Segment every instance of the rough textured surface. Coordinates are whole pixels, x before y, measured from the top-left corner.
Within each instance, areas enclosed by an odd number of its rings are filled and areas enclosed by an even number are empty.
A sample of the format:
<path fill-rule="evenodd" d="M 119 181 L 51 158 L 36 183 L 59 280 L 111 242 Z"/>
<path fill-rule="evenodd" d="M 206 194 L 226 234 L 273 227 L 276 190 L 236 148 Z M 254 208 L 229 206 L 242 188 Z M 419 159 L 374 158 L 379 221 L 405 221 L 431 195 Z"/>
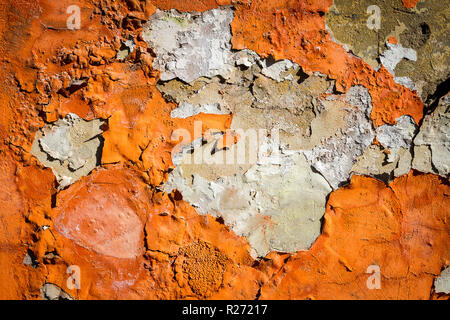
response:
<path fill-rule="evenodd" d="M 302 145 L 308 146 L 307 140 L 311 135 L 311 124 L 320 96 L 329 92 L 333 86 L 333 82 L 328 80 L 320 74 L 309 76 L 303 73 L 298 65 L 290 63 L 290 68 L 271 75 L 275 77 L 281 77 L 280 73 L 286 73 L 282 82 L 265 76 L 264 72 L 267 61 L 259 57 L 256 53 L 246 50 L 234 52 L 232 63 L 229 67 L 229 71 L 220 77 L 206 78 L 200 78 L 188 84 L 175 80 L 159 84 L 158 86 L 165 98 L 178 103 L 178 107 L 171 112 L 172 118 L 186 118 L 194 116 L 200 113 L 219 114 L 233 114 L 233 119 L 230 126 L 231 129 L 265 129 L 270 132 L 274 128 L 280 131 L 281 141 L 289 145 L 291 149 L 297 149 Z M 278 61 L 271 65 L 274 66 L 285 61 Z"/>
<path fill-rule="evenodd" d="M 235 64 L 222 76 L 227 80 L 200 78 L 189 84 L 174 80 L 159 86 L 165 97 L 179 103 L 179 107 L 171 112 L 172 117 L 191 117 L 201 112 L 210 113 L 199 101 L 215 104 L 219 110 L 228 110 L 234 114 L 230 128 L 237 131 L 247 130 L 236 145 L 232 145 L 228 150 L 217 150 L 217 138 L 203 145 L 196 143 L 184 149 L 184 157 L 176 154 L 172 160 L 178 168 L 171 172 L 163 190 L 167 192 L 180 191 L 184 199 L 193 205 L 199 213 L 222 217 L 226 225 L 230 227 L 239 235 L 245 236 L 252 247 L 252 257 L 264 257 L 269 251 L 293 252 L 309 248 L 320 232 L 320 219 L 323 215 L 326 196 L 330 191 L 328 183 L 334 188 L 347 182 L 354 162 L 372 142 L 374 133 L 370 119 L 371 99 L 366 89 L 362 87 L 352 87 L 346 96 L 328 96 L 325 100 L 319 97 L 330 89 L 330 83 L 318 74 L 310 77 L 300 71 L 298 65 L 286 60 L 272 62 L 268 68 L 268 59 L 261 59 L 256 53 L 246 50 L 234 53 Z M 227 159 L 232 159 L 243 152 L 246 158 L 234 165 L 227 165 Z M 276 132 L 278 140 L 264 136 Z M 310 166 L 316 168 L 323 176 L 314 174 Z M 251 133 L 257 133 L 256 140 L 252 139 Z M 192 106 L 191 110 L 186 110 L 186 105 Z M 294 192 L 300 188 L 304 193 Z"/>
<path fill-rule="evenodd" d="M 412 159 L 412 155 L 410 149 L 406 149 L 402 147 L 395 149 L 391 152 L 390 150 L 377 145 L 371 145 L 365 150 L 363 155 L 358 158 L 351 171 L 354 173 L 362 175 L 372 176 L 386 182 L 391 180 L 395 177 L 398 177 L 408 173 L 411 169 Z"/>
<path fill-rule="evenodd" d="M 447 94 L 440 100 L 435 110 L 424 118 L 421 128 L 414 140 L 415 147 L 414 150 L 415 155 L 413 164 L 413 168 L 423 172 L 434 172 L 448 178 L 450 173 L 450 95 Z"/>
<path fill-rule="evenodd" d="M 304 156 L 298 152 L 290 152 L 285 150 L 279 145 L 271 141 L 263 141 L 260 147 L 261 151 L 255 164 L 243 173 L 212 180 L 208 180 L 201 176 L 202 166 L 193 169 L 183 163 L 173 171 L 164 187 L 165 191 L 170 192 L 175 189 L 179 190 L 185 200 L 189 202 L 202 214 L 209 214 L 223 218 L 225 224 L 230 227 L 237 234 L 246 237 L 253 249 L 251 253 L 254 258 L 263 257 L 271 251 L 292 252 L 308 249 L 319 235 L 321 226 L 320 220 L 325 212 L 325 198 L 331 189 L 325 179 L 320 175 L 312 171 Z M 203 152 L 211 146 L 207 145 L 196 152 Z"/>
<path fill-rule="evenodd" d="M 378 145 L 371 145 L 358 160 L 352 169 L 354 173 L 373 176 L 385 181 L 391 180 L 396 177 L 406 174 L 410 171 L 412 159 L 412 141 L 417 132 L 417 127 L 412 118 L 408 116 L 403 116 L 397 119 L 396 125 L 382 125 L 376 129 L 376 138 Z"/>
<path fill-rule="evenodd" d="M 52 168 L 58 182 L 60 189 L 64 188 L 73 183 L 81 177 L 89 174 L 98 164 L 101 152 L 101 137 L 103 121 L 99 120 L 85 121 L 74 114 L 68 114 L 65 118 L 58 121 L 41 129 L 36 135 L 30 152 L 46 167 Z"/>
<path fill-rule="evenodd" d="M 376 70 L 359 58 L 349 53 L 339 44 L 333 41 L 332 36 L 327 30 L 323 13 L 329 12 L 333 1 L 312 2 L 287 0 L 266 2 L 262 0 L 255 0 L 250 3 L 237 6 L 232 24 L 233 35 L 232 42 L 235 49 L 251 49 L 263 56 L 271 55 L 276 59 L 288 59 L 300 65 L 305 72 L 320 72 L 336 80 L 336 91 L 347 91 L 351 86 L 360 85 L 367 87 L 372 98 L 373 107 L 371 117 L 376 127 L 386 123 L 394 124 L 396 118 L 404 115 L 411 115 L 417 124 L 423 116 L 423 103 L 416 93 L 405 87 L 395 82 L 393 76 L 384 68 Z M 361 35 L 367 35 L 365 19 L 358 28 L 365 28 Z M 353 12 L 359 12 L 367 7 L 357 6 Z M 345 21 L 341 26 L 348 26 Z"/>
<path fill-rule="evenodd" d="M 439 287 L 450 263 L 448 153 L 448 9 L 438 1 L 379 1 L 233 0 L 60 0 L 7 0 L 0 3 L 0 185 L 0 299 L 449 299 L 449 293 Z M 368 5 L 377 5 L 383 10 L 380 30 L 367 30 Z M 80 28 L 69 28 L 67 7 L 80 6 Z M 379 266 L 381 289 L 368 288 L 369 266 Z M 73 266 L 81 273 L 81 283 L 75 288 L 67 283 Z M 234 151 L 246 157 L 243 162 L 218 163 Z M 88 159 L 82 158 L 84 145 L 96 153 Z M 64 186 L 57 170 L 74 179 Z M 81 127 L 87 139 L 71 136 Z M 201 154 L 204 158 L 201 163 L 188 162 Z M 397 61 L 401 52 L 408 56 Z"/>
<path fill-rule="evenodd" d="M 342 290 L 339 297 L 349 299 L 428 299 L 434 278 L 448 262 L 448 227 L 442 218 L 449 215 L 445 208 L 448 198 L 445 194 L 449 188 L 437 176 L 409 174 L 396 179 L 389 186 L 370 178 L 354 176 L 350 185 L 331 194 L 327 207 L 323 234 L 308 252 L 300 252 L 290 258 L 273 278 L 261 291 L 261 298 L 266 299 L 286 298 L 317 299 L 333 299 L 338 290 Z M 366 271 L 368 266 L 374 264 L 380 266 L 382 283 L 380 290 L 368 290 L 366 284 L 367 278 Z M 387 242 L 389 250 L 385 251 Z M 398 290 L 399 286 L 405 290 Z"/>
<path fill-rule="evenodd" d="M 50 283 L 45 283 L 41 288 L 41 295 L 43 300 L 73 300 L 73 297 L 72 297 L 59 287 L 55 285 Z"/>
<path fill-rule="evenodd" d="M 448 266 L 446 269 L 442 271 L 440 275 L 436 278 L 434 282 L 435 290 L 436 292 L 441 293 L 450 294 L 450 269 Z"/>
<path fill-rule="evenodd" d="M 358 156 L 362 155 L 364 151 L 372 142 L 375 136 L 369 116 L 371 111 L 371 98 L 367 91 L 364 87 L 357 86 L 350 89 L 343 100 L 345 112 L 343 116 L 346 123 L 342 128 L 337 128 L 337 133 L 329 137 L 323 137 L 320 144 L 305 152 L 307 158 L 310 164 L 316 168 L 327 180 L 334 189 L 347 182 L 349 178 L 350 171 Z M 340 99 L 336 97 L 330 96 L 328 100 Z"/>
<path fill-rule="evenodd" d="M 412 118 L 408 116 L 403 116 L 395 120 L 398 122 L 394 125 L 384 125 L 377 128 L 376 133 L 376 137 L 382 146 L 392 151 L 396 149 L 401 148 L 409 149 L 411 145 L 413 137 L 414 137 L 417 130 L 417 127 Z"/>

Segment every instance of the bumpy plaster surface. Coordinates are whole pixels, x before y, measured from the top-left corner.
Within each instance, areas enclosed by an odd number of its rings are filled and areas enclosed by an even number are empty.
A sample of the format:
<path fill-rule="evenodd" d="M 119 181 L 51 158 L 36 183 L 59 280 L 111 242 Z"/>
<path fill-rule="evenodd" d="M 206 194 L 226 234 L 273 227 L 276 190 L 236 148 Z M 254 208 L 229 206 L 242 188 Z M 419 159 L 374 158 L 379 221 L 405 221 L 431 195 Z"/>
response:
<path fill-rule="evenodd" d="M 310 150 L 304 152 L 310 164 L 316 168 L 327 180 L 334 189 L 338 188 L 342 184 L 348 181 L 351 169 L 356 160 L 372 142 L 375 135 L 372 124 L 370 120 L 371 104 L 371 98 L 366 88 L 360 86 L 356 86 L 351 88 L 345 96 L 331 96 L 327 97 L 326 102 L 332 102 L 336 101 L 342 105 L 344 110 L 345 125 L 334 132 L 332 136 L 321 139 L 321 142 Z M 328 106 L 328 110 L 336 106 Z"/>
<path fill-rule="evenodd" d="M 171 118 L 185 118 L 196 115 L 200 113 L 213 114 L 227 114 L 231 113 L 231 105 L 227 98 L 222 96 L 219 92 L 224 86 L 220 84 L 219 78 L 213 78 L 213 81 L 207 78 L 201 78 L 190 84 L 185 84 L 178 80 L 174 80 L 159 86 L 160 90 L 164 93 L 166 98 L 178 103 L 178 107 L 171 112 Z"/>
<path fill-rule="evenodd" d="M 413 168 L 423 172 L 436 173 L 447 178 L 450 173 L 450 95 L 448 94 L 441 98 L 435 110 L 429 115 L 425 116 L 419 132 L 414 140 L 414 153 Z"/>
<path fill-rule="evenodd" d="M 417 127 L 413 119 L 409 116 L 403 116 L 396 119 L 397 123 L 394 125 L 382 125 L 376 129 L 376 135 L 377 139 L 383 147 L 390 149 L 391 151 L 397 149 L 401 147 L 406 149 L 410 148 L 413 139 L 417 130 Z"/>
<path fill-rule="evenodd" d="M 153 66 L 161 71 L 161 80 L 166 81 L 176 77 L 186 82 L 190 82 L 202 76 L 213 76 L 223 72 L 230 60 L 231 38 L 230 24 L 233 18 L 233 12 L 231 8 L 221 8 L 207 11 L 203 13 L 180 13 L 174 9 L 169 12 L 158 10 L 150 19 L 143 32 L 143 38 L 154 50 L 157 56 L 154 62 Z"/>
<path fill-rule="evenodd" d="M 281 155 L 302 165 L 302 150 L 309 150 L 347 128 L 345 94 L 327 101 L 328 87 L 344 93 L 356 83 L 368 88 L 373 104 L 372 119 L 376 125 L 394 124 L 401 115 L 410 115 L 420 126 L 424 109 L 416 94 L 395 83 L 385 67 L 375 71 L 334 42 L 324 28 L 331 0 L 272 0 L 233 1 L 232 43 L 235 49 L 251 48 L 262 55 L 274 55 L 263 65 L 271 70 L 247 72 L 248 80 L 235 81 L 223 75 L 205 81 L 230 86 L 223 91 L 229 115 L 196 115 L 182 119 L 169 117 L 176 104 L 166 102 L 156 87 L 160 75 L 153 66 L 156 51 L 142 42 L 141 29 L 156 9 L 202 12 L 223 4 L 231 4 L 231 0 L 201 0 L 185 1 L 163 0 L 127 0 L 77 1 L 82 13 L 81 30 L 66 30 L 66 1 L 24 1 L 6 0 L 0 4 L 1 97 L 0 138 L 0 209 L 0 267 L 0 299 L 39 299 L 39 289 L 46 283 L 54 284 L 77 299 L 444 299 L 449 297 L 431 291 L 434 279 L 448 264 L 450 251 L 448 238 L 449 186 L 447 180 L 432 174 L 411 173 L 394 179 L 387 185 L 373 178 L 354 175 L 348 185 L 333 191 L 327 199 L 322 234 L 309 250 L 292 253 L 273 252 L 257 262 L 249 255 L 249 242 L 213 216 L 202 215 L 176 192 L 167 195 L 159 190 L 172 164 L 170 157 L 174 144 L 170 133 L 179 128 L 191 131 L 194 120 L 202 119 L 205 129 L 217 129 L 194 141 L 191 157 L 203 150 L 214 159 L 242 145 L 242 133 L 236 144 L 223 143 L 221 134 L 229 128 L 231 120 L 234 129 L 280 127 Z M 84 119 L 109 118 L 102 155 L 103 166 L 64 190 L 56 192 L 52 170 L 45 170 L 28 154 L 36 129 L 73 111 Z M 269 169 L 264 175 L 281 169 L 296 172 L 287 162 L 269 166 L 253 162 L 225 167 L 202 164 L 197 167 L 186 163 L 188 154 L 180 151 L 179 158 L 174 157 L 175 171 L 182 167 L 184 177 L 198 176 L 209 182 L 245 175 L 253 167 Z M 422 55 L 417 47 L 426 37 L 426 26 L 423 31 L 403 37 L 393 34 L 405 48 L 412 48 L 418 52 L 417 62 L 402 59 L 395 69 L 398 82 L 404 67 L 423 63 L 422 76 L 431 79 L 439 69 L 446 71 L 443 40 L 430 44 L 431 54 Z M 417 24 L 432 16 L 436 1 L 420 1 L 416 11 L 406 10 L 398 0 L 381 15 L 385 22 L 393 14 Z M 377 36 L 380 44 L 376 57 L 385 50 L 384 21 L 380 32 L 362 30 L 344 20 L 341 33 L 362 42 Z M 235 64 L 242 70 L 263 68 L 254 54 L 242 50 Z M 67 287 L 67 265 L 79 265 L 82 272 L 82 286 L 76 290 Z M 381 290 L 367 289 L 367 267 L 376 263 L 381 269 Z M 340 16 L 348 20 L 368 19 L 359 1 L 345 1 L 345 5 L 353 8 Z M 439 15 L 429 24 L 432 37 L 448 25 L 447 9 L 441 6 Z M 392 152 L 376 141 L 368 149 L 387 155 Z M 297 62 L 309 77 L 288 67 L 283 59 Z M 418 145 L 428 151 L 430 171 L 432 166 L 430 145 Z M 136 47 L 133 52 L 124 42 L 134 38 Z M 294 99 L 294 108 L 289 108 L 287 90 Z M 270 145 L 268 137 L 265 132 L 260 146 Z M 418 0 L 402 0 L 412 9 Z M 133 240 L 135 230 L 141 230 L 139 242 Z M 248 103 L 238 100 L 240 94 L 249 99 Z M 228 97 L 230 88 L 235 94 L 235 101 Z M 320 72 L 337 82 L 332 81 L 313 72 Z M 289 233 L 276 235 L 284 241 Z M 386 1 L 378 0 L 384 12 Z M 219 111 L 203 108 L 202 113 Z M 309 173 L 306 166 L 299 171 Z"/>
<path fill-rule="evenodd" d="M 285 59 L 286 60 L 281 60 L 276 62 L 272 64 L 268 64 L 266 59 L 264 62 L 263 67 L 261 73 L 264 75 L 278 82 L 285 80 L 292 80 L 293 76 L 288 70 L 294 69 L 298 69 L 298 65 L 294 63 L 289 60 Z"/>
<path fill-rule="evenodd" d="M 435 110 L 430 114 L 425 117 L 419 129 L 413 119 L 407 115 L 396 119 L 397 123 L 394 125 L 382 125 L 376 129 L 376 137 L 380 145 L 371 145 L 358 160 L 351 171 L 358 174 L 368 175 L 388 180 L 408 173 L 411 168 L 427 173 L 435 173 L 445 177 L 449 177 L 450 159 L 450 118 L 449 109 L 450 101 L 449 94 L 441 98 Z"/>
<path fill-rule="evenodd" d="M 450 294 L 450 267 L 448 267 L 442 271 L 439 277 L 436 278 L 434 282 L 436 292 L 441 293 Z"/>
<path fill-rule="evenodd" d="M 44 166 L 52 168 L 61 189 L 73 183 L 81 177 L 87 175 L 97 166 L 98 158 L 98 154 L 101 144 L 100 136 L 102 132 L 101 127 L 105 121 L 99 120 L 86 121 L 73 114 L 69 114 L 63 119 L 61 119 L 52 124 L 47 125 L 37 132 L 32 147 L 31 152 Z"/>
<path fill-rule="evenodd" d="M 320 233 L 321 219 L 324 213 L 325 199 L 331 189 L 326 181 L 320 174 L 314 173 L 303 155 L 299 152 L 288 151 L 270 140 L 266 140 L 261 146 L 257 163 L 243 173 L 236 174 L 211 180 L 206 179 L 197 172 L 186 176 L 185 169 L 190 172 L 189 164 L 182 164 L 173 171 L 164 187 L 167 192 L 177 189 L 182 193 L 184 199 L 192 204 L 200 214 L 209 214 L 222 217 L 226 225 L 230 226 L 237 234 L 245 236 L 252 247 L 252 256 L 257 257 L 262 257 L 272 250 L 284 252 L 291 252 L 308 249 Z M 209 150 L 207 145 L 199 151 Z"/>
<path fill-rule="evenodd" d="M 359 174 L 372 176 L 380 178 L 386 181 L 399 176 L 406 174 L 410 171 L 411 167 L 412 156 L 411 151 L 412 141 L 417 131 L 417 127 L 413 119 L 408 116 L 403 116 L 396 119 L 397 123 L 393 125 L 382 125 L 376 129 L 376 138 L 380 145 L 373 144 L 366 149 L 364 153 L 358 160 L 352 168 L 352 172 Z"/>

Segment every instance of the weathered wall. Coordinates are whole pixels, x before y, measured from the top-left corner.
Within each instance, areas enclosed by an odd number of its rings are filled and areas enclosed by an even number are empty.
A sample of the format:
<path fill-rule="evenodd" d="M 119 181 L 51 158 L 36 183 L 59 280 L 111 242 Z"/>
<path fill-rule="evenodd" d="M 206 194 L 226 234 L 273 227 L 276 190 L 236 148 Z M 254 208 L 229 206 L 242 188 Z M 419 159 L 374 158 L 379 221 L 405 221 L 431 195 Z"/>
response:
<path fill-rule="evenodd" d="M 0 3 L 0 186 L 0 299 L 449 299 L 450 229 L 449 225 L 450 103 L 447 88 L 449 69 L 448 8 L 439 1 L 378 0 L 374 1 L 239 0 L 79 0 L 69 1 L 7 0 Z"/>

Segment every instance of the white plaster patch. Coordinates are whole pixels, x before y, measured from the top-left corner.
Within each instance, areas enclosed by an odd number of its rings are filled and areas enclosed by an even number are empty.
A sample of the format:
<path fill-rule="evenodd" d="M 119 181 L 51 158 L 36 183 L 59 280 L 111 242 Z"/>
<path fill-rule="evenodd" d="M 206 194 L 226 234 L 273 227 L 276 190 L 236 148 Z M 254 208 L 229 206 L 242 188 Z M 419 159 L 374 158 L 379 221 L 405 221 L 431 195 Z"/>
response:
<path fill-rule="evenodd" d="M 372 107 L 371 102 L 371 98 L 366 88 L 361 86 L 353 86 L 347 93 L 345 97 L 345 102 L 348 103 L 345 128 L 341 132 L 323 140 L 320 144 L 311 149 L 304 152 L 309 163 L 323 175 L 335 190 L 342 184 L 349 180 L 351 170 L 358 157 L 362 155 L 366 149 L 372 142 L 375 135 L 370 119 L 370 115 Z M 339 99 L 339 96 L 328 96 L 327 100 Z"/>
<path fill-rule="evenodd" d="M 286 80 L 293 80 L 292 74 L 288 73 L 289 69 L 297 69 L 299 68 L 298 64 L 292 62 L 289 60 L 285 59 L 276 62 L 267 67 L 267 60 L 262 60 L 263 66 L 261 73 L 266 76 L 270 78 L 279 82 Z"/>
<path fill-rule="evenodd" d="M 382 64 L 391 74 L 395 76 L 395 68 L 400 61 L 405 58 L 412 61 L 417 61 L 417 55 L 415 50 L 411 48 L 405 48 L 400 44 L 393 44 L 386 41 L 387 50 L 383 52 L 380 56 L 380 60 Z"/>
<path fill-rule="evenodd" d="M 380 126 L 376 129 L 377 139 L 383 147 L 393 151 L 401 147 L 407 149 L 411 148 L 412 141 L 417 131 L 417 126 L 414 121 L 410 116 L 405 115 L 400 117 L 396 119 L 397 123 L 394 125 L 388 125 L 388 124 Z"/>
<path fill-rule="evenodd" d="M 233 18 L 233 11 L 229 6 L 206 11 L 202 13 L 181 13 L 175 10 L 167 11 L 157 10 L 144 27 L 143 38 L 157 54 L 152 66 L 161 71 L 161 80 L 165 81 L 178 78 L 186 82 L 191 82 L 202 76 L 211 77 L 226 72 L 231 60 L 231 31 L 230 24 Z"/>
<path fill-rule="evenodd" d="M 97 166 L 97 153 L 101 145 L 101 142 L 99 137 L 102 132 L 101 127 L 104 121 L 100 120 L 85 121 L 74 114 L 69 113 L 66 117 L 46 126 L 37 132 L 32 146 L 31 153 L 45 166 L 51 168 L 56 177 L 59 184 L 59 190 L 73 183 L 81 177 L 90 173 Z"/>

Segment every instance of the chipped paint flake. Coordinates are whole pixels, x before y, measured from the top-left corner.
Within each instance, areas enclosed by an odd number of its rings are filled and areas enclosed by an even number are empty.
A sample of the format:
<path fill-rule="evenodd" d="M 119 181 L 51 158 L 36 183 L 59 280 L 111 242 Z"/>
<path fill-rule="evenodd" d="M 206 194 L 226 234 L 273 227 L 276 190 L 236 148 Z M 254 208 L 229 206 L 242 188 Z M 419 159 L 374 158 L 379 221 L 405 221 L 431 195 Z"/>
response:
<path fill-rule="evenodd" d="M 144 28 L 143 38 L 154 50 L 157 56 L 154 62 L 153 66 L 161 71 L 161 80 L 165 81 L 178 78 L 186 82 L 191 82 L 202 76 L 211 77 L 225 72 L 231 59 L 231 33 L 230 24 L 233 18 L 233 10 L 227 7 L 214 9 L 201 13 L 180 13 L 174 9 L 168 12 L 159 10 L 152 16 Z"/>
<path fill-rule="evenodd" d="M 44 166 L 52 168 L 61 189 L 73 183 L 81 177 L 87 175 L 97 166 L 99 149 L 101 145 L 101 141 L 100 136 L 102 132 L 101 127 L 105 121 L 99 120 L 86 121 L 73 114 L 68 114 L 65 118 L 57 121 L 53 124 L 47 125 L 36 133 L 31 152 Z"/>
<path fill-rule="evenodd" d="M 386 42 L 387 50 L 383 52 L 380 56 L 380 60 L 382 64 L 391 74 L 395 75 L 395 69 L 398 63 L 403 59 L 407 59 L 413 61 L 417 61 L 417 54 L 415 50 L 411 48 L 405 48 L 399 44 L 394 44 Z"/>
<path fill-rule="evenodd" d="M 331 190 L 327 182 L 320 174 L 314 173 L 303 155 L 299 152 L 289 151 L 270 140 L 265 140 L 261 146 L 257 163 L 244 172 L 211 180 L 200 176 L 201 172 L 186 175 L 185 171 L 191 171 L 188 164 L 181 164 L 171 174 L 168 181 L 164 186 L 165 191 L 170 192 L 175 189 L 179 190 L 182 194 L 184 199 L 192 204 L 200 214 L 209 214 L 222 217 L 226 225 L 230 226 L 238 235 L 245 236 L 252 247 L 251 254 L 255 257 L 263 257 L 271 251 L 293 252 L 308 249 L 319 235 L 321 226 L 320 220 L 324 213 L 326 196 Z M 207 144 L 200 152 L 208 150 Z"/>
<path fill-rule="evenodd" d="M 372 124 L 370 120 L 371 104 L 371 98 L 366 88 L 359 86 L 355 86 L 350 89 L 344 98 L 337 96 L 331 96 L 327 98 L 327 102 L 343 100 L 345 113 L 345 126 L 331 136 L 324 139 L 317 145 L 310 150 L 306 150 L 305 154 L 310 164 L 323 175 L 334 189 L 347 182 L 350 176 L 351 169 L 358 158 L 372 142 L 375 134 Z"/>

